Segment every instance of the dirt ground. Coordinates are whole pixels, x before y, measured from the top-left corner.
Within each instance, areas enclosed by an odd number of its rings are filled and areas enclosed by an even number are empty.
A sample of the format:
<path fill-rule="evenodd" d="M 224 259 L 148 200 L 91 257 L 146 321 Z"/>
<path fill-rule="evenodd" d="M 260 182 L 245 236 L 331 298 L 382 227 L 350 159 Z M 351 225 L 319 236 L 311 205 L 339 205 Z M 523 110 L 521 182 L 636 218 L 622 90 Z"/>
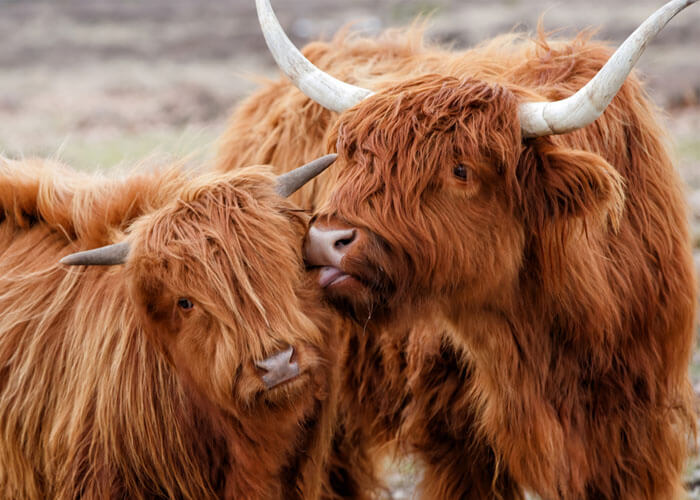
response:
<path fill-rule="evenodd" d="M 258 28 L 253 0 L 0 0 L 0 153 L 10 157 L 55 156 L 76 167 L 86 169 L 109 168 L 138 161 L 148 156 L 179 156 L 198 152 L 197 158 L 209 158 L 231 108 L 255 86 L 253 76 L 277 74 Z M 281 21 L 298 45 L 319 37 L 327 37 L 351 21 L 355 28 L 371 33 L 392 26 L 404 26 L 418 15 L 432 15 L 431 37 L 458 47 L 469 47 L 486 38 L 512 29 L 534 31 L 540 18 L 546 30 L 568 35 L 587 27 L 599 28 L 598 37 L 618 43 L 663 1 L 592 0 L 569 2 L 542 0 L 272 0 Z M 683 11 L 649 47 L 638 65 L 653 99 L 667 111 L 667 120 L 678 149 L 680 170 L 687 183 L 696 243 L 700 241 L 700 15 L 700 4 Z M 409 498 L 417 473 L 414 466 L 404 464 L 389 471 L 395 498 Z M 691 371 L 700 390 L 700 353 Z M 700 472 L 689 465 L 689 482 L 700 481 Z"/>

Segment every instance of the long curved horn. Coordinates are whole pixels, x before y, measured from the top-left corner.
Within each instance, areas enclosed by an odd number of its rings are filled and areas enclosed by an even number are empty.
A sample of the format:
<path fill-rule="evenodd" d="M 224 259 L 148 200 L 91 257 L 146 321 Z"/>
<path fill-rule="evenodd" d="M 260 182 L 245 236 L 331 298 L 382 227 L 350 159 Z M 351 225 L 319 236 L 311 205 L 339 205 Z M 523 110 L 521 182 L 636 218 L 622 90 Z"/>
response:
<path fill-rule="evenodd" d="M 99 265 L 103 266 L 124 264 L 128 256 L 130 250 L 130 246 L 128 242 L 122 242 L 90 250 L 71 254 L 61 259 L 60 263 L 71 266 L 80 265 Z"/>
<path fill-rule="evenodd" d="M 563 100 L 552 102 L 528 102 L 520 105 L 519 114 L 523 136 L 529 138 L 555 134 L 561 134 L 576 130 L 592 123 L 601 115 L 617 93 L 650 40 L 679 12 L 698 0 L 674 0 L 669 2 L 653 14 L 633 32 L 617 50 L 599 72 L 581 89 L 573 95 Z"/>
<path fill-rule="evenodd" d="M 303 166 L 297 168 L 287 173 L 277 177 L 277 182 L 276 189 L 279 195 L 283 197 L 288 197 L 313 178 L 322 172 L 332 164 L 337 158 L 337 154 L 330 154 L 319 158 Z"/>
<path fill-rule="evenodd" d="M 320 70 L 301 54 L 286 35 L 275 15 L 268 0 L 256 0 L 256 5 L 259 21 L 267 44 L 270 51 L 281 70 L 289 77 L 296 87 L 308 97 L 329 110 L 341 112 L 355 105 L 373 93 L 369 90 L 348 84 L 337 79 Z"/>

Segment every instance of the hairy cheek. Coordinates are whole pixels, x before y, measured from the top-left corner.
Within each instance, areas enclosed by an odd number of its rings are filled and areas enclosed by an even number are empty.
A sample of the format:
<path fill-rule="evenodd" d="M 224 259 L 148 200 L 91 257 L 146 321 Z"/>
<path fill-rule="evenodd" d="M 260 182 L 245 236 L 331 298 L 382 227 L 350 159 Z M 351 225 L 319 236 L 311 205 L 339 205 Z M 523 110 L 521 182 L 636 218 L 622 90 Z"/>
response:
<path fill-rule="evenodd" d="M 342 290 L 331 288 L 326 291 L 326 297 L 338 310 L 349 316 L 356 321 L 361 322 L 370 318 L 381 299 L 365 286 L 353 280 L 347 280 L 343 284 Z"/>
<path fill-rule="evenodd" d="M 171 354 L 172 343 L 182 326 L 180 319 L 173 313 L 173 309 L 165 306 L 152 298 L 141 303 L 139 309 L 141 312 L 141 319 L 144 326 L 144 333 L 152 344 L 172 360 L 172 352 Z"/>
<path fill-rule="evenodd" d="M 173 362 L 177 371 L 184 380 L 189 383 L 209 400 L 220 406 L 227 406 L 230 402 L 233 389 L 233 381 L 238 363 L 233 361 L 228 363 L 225 372 L 219 369 L 221 365 L 217 360 L 217 347 L 213 338 L 204 331 L 197 329 L 186 329 L 169 340 L 169 349 Z"/>
<path fill-rule="evenodd" d="M 508 291 L 516 289 L 523 263 L 524 245 L 524 235 L 516 223 L 507 224 L 507 218 L 494 218 L 489 222 L 479 226 L 465 239 L 466 245 L 454 254 L 454 265 L 457 270 L 452 274 L 460 280 L 457 284 L 461 300 L 473 303 L 497 302 L 508 296 Z"/>

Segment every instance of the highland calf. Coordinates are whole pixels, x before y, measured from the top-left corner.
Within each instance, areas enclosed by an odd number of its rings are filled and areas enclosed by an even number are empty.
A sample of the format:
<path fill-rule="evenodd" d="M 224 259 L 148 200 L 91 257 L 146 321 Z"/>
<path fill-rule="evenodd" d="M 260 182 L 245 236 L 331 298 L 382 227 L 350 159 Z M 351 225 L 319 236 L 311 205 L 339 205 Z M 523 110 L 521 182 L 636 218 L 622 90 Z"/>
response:
<path fill-rule="evenodd" d="M 244 169 L 231 174 L 195 175 L 173 169 L 114 181 L 78 173 L 47 161 L 0 161 L 0 453 L 0 497 L 9 499 L 144 498 L 215 498 L 278 499 L 332 497 L 327 476 L 338 401 L 339 367 L 345 351 L 335 317 L 319 305 L 320 295 L 304 273 L 301 248 L 308 218 L 283 197 L 330 164 L 331 156 L 278 179 L 261 169 Z M 116 242 L 120 243 L 65 257 L 70 252 Z"/>
<path fill-rule="evenodd" d="M 272 53 L 301 91 L 333 112 L 323 111 L 281 83 L 273 84 L 256 96 L 259 100 L 274 94 L 286 111 L 298 100 L 298 115 L 280 123 L 271 106 L 254 109 L 252 100 L 239 110 L 263 125 L 234 141 L 229 132 L 220 164 L 237 164 L 230 151 L 264 129 L 267 136 L 286 137 L 291 129 L 309 131 L 293 144 L 303 154 L 337 148 L 336 176 L 306 190 L 301 201 L 318 209 L 305 252 L 330 300 L 371 328 L 402 332 L 416 318 L 441 317 L 450 324 L 438 345 L 444 355 L 413 372 L 419 390 L 432 389 L 431 397 L 413 391 L 402 417 L 436 443 L 433 456 L 423 443 L 423 455 L 435 480 L 427 490 L 436 498 L 519 498 L 526 487 L 546 498 L 667 499 L 682 495 L 681 473 L 695 425 L 687 367 L 693 342 L 695 283 L 682 190 L 654 109 L 634 76 L 626 77 L 647 41 L 692 0 L 675 0 L 655 14 L 611 58 L 608 48 L 583 34 L 569 42 L 532 41 L 509 35 L 462 53 L 426 48 L 415 35 L 388 35 L 378 41 L 358 39 L 311 45 L 305 53 L 322 67 L 375 92 L 348 85 L 316 70 L 286 39 L 266 0 L 257 0 L 260 16 Z M 470 486 L 478 456 L 492 475 L 488 493 Z M 258 148 L 265 161 L 288 154 L 291 148 L 282 141 Z M 440 451 L 448 441 L 463 446 L 462 459 Z M 449 372 L 450 389 L 439 390 L 445 380 L 440 370 Z M 435 425 L 427 416 L 443 418 L 444 428 Z M 465 384 L 461 391 L 451 384 L 457 379 Z"/>

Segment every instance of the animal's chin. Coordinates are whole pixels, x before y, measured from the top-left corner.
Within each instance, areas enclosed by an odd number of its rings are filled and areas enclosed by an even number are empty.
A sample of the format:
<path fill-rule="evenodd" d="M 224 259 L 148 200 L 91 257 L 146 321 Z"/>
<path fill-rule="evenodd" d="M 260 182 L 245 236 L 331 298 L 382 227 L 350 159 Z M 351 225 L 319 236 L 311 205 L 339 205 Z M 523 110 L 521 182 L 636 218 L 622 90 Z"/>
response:
<path fill-rule="evenodd" d="M 246 390 L 242 392 L 240 387 L 233 389 L 232 394 L 234 403 L 232 409 L 234 415 L 239 413 L 241 405 L 247 408 L 246 412 L 254 412 L 264 408 L 271 411 L 285 410 L 296 406 L 307 407 L 309 398 L 314 399 L 317 391 L 315 386 L 317 375 L 314 374 L 314 370 L 304 370 L 299 375 L 279 383 L 272 387 L 257 387 L 253 390 Z"/>
<path fill-rule="evenodd" d="M 311 378 L 309 372 L 303 372 L 293 378 L 291 378 L 280 383 L 271 388 L 265 390 L 260 394 L 264 400 L 272 402 L 280 402 L 287 401 L 292 403 L 298 400 L 298 398 L 307 388 Z"/>
<path fill-rule="evenodd" d="M 378 319 L 390 312 L 386 306 L 388 297 L 380 291 L 389 287 L 381 284 L 388 280 L 383 276 L 369 275 L 329 266 L 318 268 L 318 284 L 322 289 L 325 297 L 336 309 L 349 316 L 358 322 L 363 323 L 371 319 Z"/>

